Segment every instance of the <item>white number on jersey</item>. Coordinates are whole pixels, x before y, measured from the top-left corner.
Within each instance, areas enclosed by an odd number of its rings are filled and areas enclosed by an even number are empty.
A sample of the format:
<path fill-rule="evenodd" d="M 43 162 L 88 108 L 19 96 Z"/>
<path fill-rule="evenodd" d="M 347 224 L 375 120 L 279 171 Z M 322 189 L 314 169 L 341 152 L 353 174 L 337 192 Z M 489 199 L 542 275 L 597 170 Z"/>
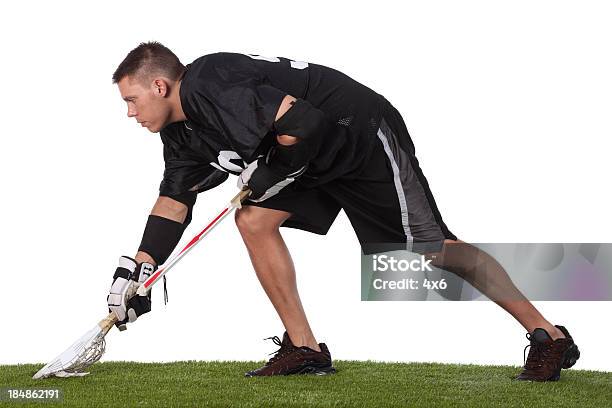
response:
<path fill-rule="evenodd" d="M 279 58 L 275 57 L 269 57 L 257 55 L 249 54 L 243 54 L 253 59 L 257 60 L 261 60 L 273 63 L 277 63 L 282 61 Z M 304 69 L 308 67 L 308 63 L 303 61 L 295 61 L 291 60 L 290 63 L 291 67 L 295 69 Z"/>
<path fill-rule="evenodd" d="M 225 172 L 241 173 L 246 166 L 246 164 L 236 152 L 225 150 L 220 151 L 217 159 L 219 164 L 213 162 L 209 163 L 214 167 Z M 236 163 L 236 162 L 244 164 L 242 166 Z M 231 161 L 234 160 L 234 162 Z"/>

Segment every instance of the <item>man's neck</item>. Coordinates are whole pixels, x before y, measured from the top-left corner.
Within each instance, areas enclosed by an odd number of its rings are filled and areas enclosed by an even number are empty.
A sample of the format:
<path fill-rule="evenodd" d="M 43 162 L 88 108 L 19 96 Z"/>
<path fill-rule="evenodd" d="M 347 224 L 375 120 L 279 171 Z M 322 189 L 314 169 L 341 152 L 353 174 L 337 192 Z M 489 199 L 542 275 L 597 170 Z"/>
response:
<path fill-rule="evenodd" d="M 170 123 L 178 122 L 186 120 L 186 116 L 183 110 L 180 97 L 180 91 L 182 80 L 179 80 L 176 84 L 171 95 L 172 111 L 170 119 Z"/>

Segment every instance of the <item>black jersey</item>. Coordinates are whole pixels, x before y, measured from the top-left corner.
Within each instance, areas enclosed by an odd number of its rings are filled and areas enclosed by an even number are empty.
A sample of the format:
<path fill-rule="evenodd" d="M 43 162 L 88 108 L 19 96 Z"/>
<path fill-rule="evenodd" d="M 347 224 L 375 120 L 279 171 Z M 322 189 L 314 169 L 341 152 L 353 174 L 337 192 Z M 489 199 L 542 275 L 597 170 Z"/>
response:
<path fill-rule="evenodd" d="M 187 121 L 168 125 L 161 131 L 166 167 L 159 192 L 164 195 L 181 193 L 190 190 L 200 192 L 214 187 L 223 182 L 229 173 L 239 174 L 244 167 L 266 151 L 275 141 L 272 125 L 284 96 L 289 95 L 306 100 L 325 113 L 326 118 L 335 124 L 325 137 L 319 155 L 310 162 L 308 169 L 296 183 L 308 186 L 315 186 L 339 177 L 348 176 L 361 168 L 369 154 L 380 122 L 381 112 L 386 102 L 383 97 L 342 73 L 324 66 L 281 58 L 272 58 L 232 53 L 216 53 L 199 58 L 189 65 L 181 83 L 180 99 Z"/>

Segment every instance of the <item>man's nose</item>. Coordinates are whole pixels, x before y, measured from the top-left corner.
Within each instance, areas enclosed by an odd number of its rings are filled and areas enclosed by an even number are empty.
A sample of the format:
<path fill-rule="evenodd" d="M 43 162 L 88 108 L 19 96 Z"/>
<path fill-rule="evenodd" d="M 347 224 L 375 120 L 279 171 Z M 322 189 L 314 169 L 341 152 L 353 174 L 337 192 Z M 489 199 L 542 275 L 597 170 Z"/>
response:
<path fill-rule="evenodd" d="M 129 117 L 133 117 L 137 115 L 137 112 L 133 109 L 129 107 L 128 106 L 127 116 Z"/>

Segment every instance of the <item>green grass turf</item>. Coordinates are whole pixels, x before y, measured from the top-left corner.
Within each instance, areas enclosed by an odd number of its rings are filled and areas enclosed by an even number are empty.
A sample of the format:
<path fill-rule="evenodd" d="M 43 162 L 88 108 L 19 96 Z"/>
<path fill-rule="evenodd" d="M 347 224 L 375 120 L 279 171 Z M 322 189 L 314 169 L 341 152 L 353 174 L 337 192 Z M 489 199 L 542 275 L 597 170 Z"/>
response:
<path fill-rule="evenodd" d="M 512 367 L 464 365 L 377 363 L 371 362 L 337 361 L 338 374 L 325 376 L 299 376 L 260 378 L 245 378 L 242 373 L 259 365 L 253 362 L 204 362 L 148 363 L 112 362 L 98 363 L 92 367 L 90 376 L 78 378 L 32 380 L 31 376 L 43 365 L 0 366 L 0 388 L 60 388 L 63 392 L 62 406 L 122 407 L 151 406 L 165 407 L 180 406 L 199 407 L 203 406 L 286 407 L 318 406 L 323 407 L 431 407 L 436 406 L 493 407 L 497 406 L 536 407 L 608 407 L 612 405 L 612 373 L 572 370 L 563 370 L 560 382 L 546 383 L 526 383 L 511 380 L 520 369 Z M 0 402 L 0 407 L 17 404 L 9 402 Z M 48 406 L 61 404 L 41 403 Z"/>

